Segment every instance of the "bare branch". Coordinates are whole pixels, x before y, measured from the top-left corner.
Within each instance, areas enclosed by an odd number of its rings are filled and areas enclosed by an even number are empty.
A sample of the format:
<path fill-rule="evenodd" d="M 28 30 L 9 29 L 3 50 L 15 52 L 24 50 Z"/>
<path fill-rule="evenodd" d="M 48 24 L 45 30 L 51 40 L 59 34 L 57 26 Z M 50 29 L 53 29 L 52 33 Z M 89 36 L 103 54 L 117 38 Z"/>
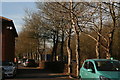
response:
<path fill-rule="evenodd" d="M 91 35 L 85 32 L 81 32 L 83 33 L 94 40 L 94 41 L 99 43 L 106 51 L 108 51 L 108 47 L 107 49 L 104 45 L 97 41 L 97 39 Z"/>

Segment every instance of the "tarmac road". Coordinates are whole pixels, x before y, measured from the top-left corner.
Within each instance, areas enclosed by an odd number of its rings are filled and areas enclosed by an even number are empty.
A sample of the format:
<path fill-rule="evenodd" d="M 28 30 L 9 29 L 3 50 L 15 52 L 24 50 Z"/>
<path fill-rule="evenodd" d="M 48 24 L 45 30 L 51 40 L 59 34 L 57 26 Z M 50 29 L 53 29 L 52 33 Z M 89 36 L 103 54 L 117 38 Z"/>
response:
<path fill-rule="evenodd" d="M 15 78 L 9 78 L 4 80 L 79 80 L 77 79 L 69 78 L 67 74 L 63 73 L 53 73 L 44 69 L 40 69 L 39 67 L 35 68 L 37 67 L 32 68 L 34 67 L 30 68 L 31 67 L 25 67 L 19 66 L 18 69 L 17 74 Z"/>

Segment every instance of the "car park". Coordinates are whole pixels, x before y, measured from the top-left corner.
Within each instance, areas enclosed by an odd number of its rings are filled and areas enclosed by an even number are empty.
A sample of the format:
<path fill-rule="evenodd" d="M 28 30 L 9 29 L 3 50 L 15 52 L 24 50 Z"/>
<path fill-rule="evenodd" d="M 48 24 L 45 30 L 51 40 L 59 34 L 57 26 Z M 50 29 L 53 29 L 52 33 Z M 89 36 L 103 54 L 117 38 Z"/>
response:
<path fill-rule="evenodd" d="M 13 62 L 5 61 L 6 62 L 2 62 L 2 66 L 4 70 L 4 76 L 7 77 L 14 77 L 16 75 L 17 67 Z"/>
<path fill-rule="evenodd" d="M 118 60 L 103 59 L 89 59 L 85 60 L 81 68 L 80 69 L 80 74 L 79 74 L 81 79 L 84 80 L 120 80 L 120 64 Z"/>

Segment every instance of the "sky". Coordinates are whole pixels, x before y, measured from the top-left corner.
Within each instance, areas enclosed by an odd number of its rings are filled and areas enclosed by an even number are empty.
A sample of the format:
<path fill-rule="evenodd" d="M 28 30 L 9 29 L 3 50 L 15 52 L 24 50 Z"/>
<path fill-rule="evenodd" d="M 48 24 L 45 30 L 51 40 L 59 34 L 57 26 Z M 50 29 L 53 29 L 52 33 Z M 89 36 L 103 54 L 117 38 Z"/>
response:
<path fill-rule="evenodd" d="M 4 2 L 0 3 L 0 16 L 2 16 L 13 20 L 15 27 L 18 33 L 21 31 L 24 23 L 23 18 L 25 15 L 25 9 L 29 9 L 34 11 L 35 9 L 36 11 L 36 7 L 35 2 Z"/>

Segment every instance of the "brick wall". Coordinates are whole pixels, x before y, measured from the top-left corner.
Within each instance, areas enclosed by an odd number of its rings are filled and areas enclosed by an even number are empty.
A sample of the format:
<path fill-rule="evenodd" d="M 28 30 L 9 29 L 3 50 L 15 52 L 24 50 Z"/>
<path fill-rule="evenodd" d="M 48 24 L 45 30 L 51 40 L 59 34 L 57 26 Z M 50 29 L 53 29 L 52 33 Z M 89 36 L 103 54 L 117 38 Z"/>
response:
<path fill-rule="evenodd" d="M 2 60 L 5 61 L 14 61 L 15 55 L 15 36 L 13 32 L 13 30 L 8 29 L 5 27 L 9 26 L 9 23 L 3 23 L 2 26 Z"/>

